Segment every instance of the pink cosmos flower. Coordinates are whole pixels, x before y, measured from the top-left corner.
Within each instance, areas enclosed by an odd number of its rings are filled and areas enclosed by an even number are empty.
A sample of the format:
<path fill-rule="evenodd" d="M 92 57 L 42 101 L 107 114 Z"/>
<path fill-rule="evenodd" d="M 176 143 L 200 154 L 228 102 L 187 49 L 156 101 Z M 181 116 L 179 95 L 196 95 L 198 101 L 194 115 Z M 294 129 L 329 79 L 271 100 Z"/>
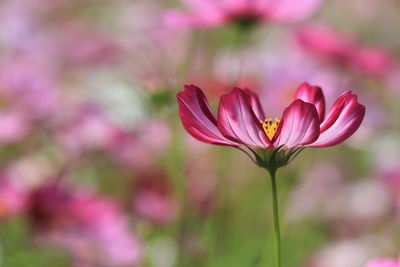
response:
<path fill-rule="evenodd" d="M 96 106 L 88 105 L 85 106 L 70 118 L 64 118 L 60 125 L 56 125 L 56 137 L 59 144 L 67 151 L 71 153 L 76 153 L 89 150 L 106 149 L 112 143 L 115 136 L 119 130 L 106 115 Z"/>
<path fill-rule="evenodd" d="M 229 93 L 221 96 L 217 116 L 214 115 L 206 98 L 201 89 L 193 85 L 186 85 L 184 91 L 178 93 L 179 113 L 184 127 L 193 137 L 205 143 L 237 147 L 243 146 L 256 149 L 288 149 L 302 147 L 328 147 L 341 143 L 352 135 L 359 127 L 365 115 L 365 107 L 357 102 L 357 96 L 348 91 L 342 94 L 335 102 L 325 117 L 325 101 L 323 93 L 320 87 L 303 83 L 298 88 L 295 95 L 295 99 L 284 111 L 281 119 L 271 119 L 265 116 L 263 109 L 257 95 L 246 89 L 235 88 Z"/>
<path fill-rule="evenodd" d="M 97 66 L 106 65 L 106 64 L 110 65 L 117 60 L 120 55 L 121 50 L 115 40 L 105 34 L 78 23 L 67 23 L 58 26 L 64 30 L 57 32 L 56 39 L 57 47 L 63 54 L 61 55 L 63 59 L 73 67 L 90 66 L 90 67 Z"/>
<path fill-rule="evenodd" d="M 19 186 L 10 179 L 6 178 L 2 176 L 0 179 L 0 219 L 8 218 L 19 214 L 23 212 L 26 206 L 27 202 L 27 195 L 24 189 Z"/>
<path fill-rule="evenodd" d="M 149 117 L 144 121 L 140 122 L 133 131 L 120 130 L 113 136 L 113 140 L 108 148 L 108 151 L 118 162 L 126 167 L 138 170 L 145 170 L 154 165 L 156 159 L 165 153 L 170 143 L 171 136 L 169 127 L 163 121 Z"/>
<path fill-rule="evenodd" d="M 139 239 L 130 229 L 129 221 L 120 208 L 117 202 L 85 190 L 73 191 L 64 187 L 57 181 L 52 181 L 32 191 L 29 201 L 28 215 L 29 215 L 32 223 L 33 229 L 40 241 L 51 243 L 66 249 L 79 261 L 86 263 L 90 266 L 136 266 L 140 260 L 142 251 L 141 245 Z"/>
<path fill-rule="evenodd" d="M 24 111 L 26 115 L 33 119 L 41 119 L 53 115 L 55 111 L 60 109 L 61 105 L 59 88 L 56 71 L 52 68 L 54 67 L 47 64 L 46 60 L 37 59 L 34 55 L 23 53 L 23 56 L 12 56 L 3 61 L 0 65 L 0 92 L 2 99 Z"/>
<path fill-rule="evenodd" d="M 10 110 L 0 112 L 0 123 L 1 127 L 0 136 L 0 143 L 13 143 L 19 141 L 27 136 L 31 132 L 32 128 L 31 121 L 27 118 L 28 116 L 23 112 L 17 111 L 19 110 L 14 110 L 10 109 Z"/>
<path fill-rule="evenodd" d="M 296 34 L 297 41 L 303 49 L 307 50 L 325 60 L 333 62 L 337 64 L 346 66 L 360 73 L 370 75 L 382 75 L 389 72 L 394 67 L 394 60 L 392 55 L 384 49 L 365 45 L 358 43 L 355 39 L 348 35 L 335 30 L 325 25 L 316 24 L 301 27 Z"/>
<path fill-rule="evenodd" d="M 358 71 L 370 75 L 382 75 L 387 73 L 393 68 L 394 64 L 393 55 L 386 51 L 380 48 L 372 47 L 360 47 L 354 55 L 352 59 L 352 67 Z"/>
<path fill-rule="evenodd" d="M 304 19 L 312 14 L 321 4 L 323 0 L 305 0 L 301 1 L 285 0 L 278 1 L 270 0 L 184 0 L 183 2 L 187 7 L 188 11 L 174 10 L 170 10 L 166 11 L 165 16 L 166 23 L 173 27 L 209 28 L 216 27 L 232 22 L 244 26 L 250 26 L 259 22 L 267 22 L 271 21 L 278 22 L 292 22 Z"/>
<path fill-rule="evenodd" d="M 400 267 L 400 260 L 384 259 L 376 259 L 371 261 L 364 267 Z"/>
<path fill-rule="evenodd" d="M 141 217 L 158 224 L 166 224 L 171 222 L 177 217 L 178 211 L 177 203 L 173 199 L 170 187 L 165 173 L 161 171 L 147 169 L 149 170 L 143 171 L 135 182 L 134 194 L 132 201 L 132 205 L 136 213 Z"/>
<path fill-rule="evenodd" d="M 354 40 L 348 36 L 337 31 L 327 26 L 318 24 L 316 25 L 310 25 L 304 26 L 298 29 L 296 33 L 296 37 L 298 42 L 302 48 L 315 54 L 327 60 L 330 60 L 338 62 L 348 60 L 351 56 L 354 44 Z"/>

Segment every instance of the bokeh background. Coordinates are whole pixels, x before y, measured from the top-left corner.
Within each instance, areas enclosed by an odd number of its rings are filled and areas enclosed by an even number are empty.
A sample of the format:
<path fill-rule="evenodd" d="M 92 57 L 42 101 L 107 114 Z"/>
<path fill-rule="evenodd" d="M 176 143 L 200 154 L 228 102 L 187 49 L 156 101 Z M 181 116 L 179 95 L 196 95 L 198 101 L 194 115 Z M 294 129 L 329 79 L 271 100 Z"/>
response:
<path fill-rule="evenodd" d="M 210 25 L 190 23 L 187 14 L 209 14 L 192 0 L 3 0 L 0 4 L 1 29 L 0 38 L 0 266 L 11 267 L 118 266 L 171 267 L 273 266 L 273 234 L 270 187 L 266 174 L 237 150 L 200 143 L 186 133 L 180 123 L 175 96 L 187 82 L 201 86 L 215 108 L 219 96 L 235 86 L 247 87 L 259 94 L 269 117 L 280 117 L 282 109 L 289 104 L 298 85 L 305 81 L 322 87 L 330 105 L 335 98 L 345 90 L 353 89 L 368 111 L 360 130 L 342 145 L 323 149 L 307 149 L 288 167 L 279 172 L 280 201 L 282 213 L 284 267 L 362 267 L 371 258 L 386 256 L 396 257 L 400 247 L 400 107 L 399 103 L 400 89 L 400 2 L 396 0 L 355 0 L 313 1 L 312 8 L 302 16 L 262 21 L 246 16 Z M 289 12 L 296 4 L 287 0 Z"/>

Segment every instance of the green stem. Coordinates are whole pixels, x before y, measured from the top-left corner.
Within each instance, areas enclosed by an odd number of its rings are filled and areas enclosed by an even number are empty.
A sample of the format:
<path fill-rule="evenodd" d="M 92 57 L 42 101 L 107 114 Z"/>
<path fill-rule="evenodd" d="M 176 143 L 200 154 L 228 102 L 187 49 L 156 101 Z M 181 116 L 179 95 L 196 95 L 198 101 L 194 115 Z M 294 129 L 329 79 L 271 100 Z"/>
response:
<path fill-rule="evenodd" d="M 272 191 L 272 196 L 273 214 L 274 220 L 275 242 L 275 257 L 276 265 L 277 267 L 281 267 L 281 240 L 279 212 L 278 201 L 278 197 L 276 179 L 276 169 L 269 170 L 269 171 L 271 179 Z"/>

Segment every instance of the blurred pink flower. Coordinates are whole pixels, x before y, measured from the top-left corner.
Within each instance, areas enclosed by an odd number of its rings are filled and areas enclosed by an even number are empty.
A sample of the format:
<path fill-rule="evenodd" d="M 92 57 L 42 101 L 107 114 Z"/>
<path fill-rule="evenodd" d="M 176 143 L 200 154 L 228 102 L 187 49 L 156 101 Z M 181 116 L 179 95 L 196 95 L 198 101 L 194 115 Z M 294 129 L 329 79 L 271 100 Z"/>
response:
<path fill-rule="evenodd" d="M 335 30 L 328 26 L 320 24 L 314 24 L 300 27 L 296 34 L 297 40 L 301 47 L 322 58 L 340 65 L 346 66 L 358 72 L 368 75 L 383 75 L 391 71 L 394 65 L 394 56 L 383 49 L 375 47 L 363 45 L 358 43 L 350 36 Z"/>
<path fill-rule="evenodd" d="M 146 169 L 154 164 L 155 160 L 165 153 L 170 144 L 171 135 L 170 131 L 171 131 L 167 124 L 163 121 L 151 118 L 147 118 L 144 121 L 139 123 L 136 128 L 130 131 L 119 131 L 113 138 L 112 142 L 109 147 L 108 150 L 119 162 L 128 167 L 136 169 Z"/>
<path fill-rule="evenodd" d="M 295 22 L 306 18 L 312 14 L 321 4 L 323 0 L 306 0 L 302 1 L 284 0 L 279 1 L 269 0 L 257 0 L 253 1 L 243 0 L 183 0 L 188 10 L 185 11 L 174 9 L 166 11 L 164 15 L 166 24 L 173 27 L 179 27 L 208 28 L 217 27 L 229 23 L 236 23 L 242 26 L 250 26 L 259 22 Z"/>
<path fill-rule="evenodd" d="M 393 168 L 389 169 L 391 170 L 385 171 L 383 173 L 383 181 L 386 185 L 391 197 L 394 201 L 394 204 L 398 212 L 400 213 L 400 169 L 397 167 Z"/>
<path fill-rule="evenodd" d="M 366 267 L 400 267 L 400 260 L 384 259 L 376 259 L 369 262 L 364 266 Z"/>
<path fill-rule="evenodd" d="M 226 93 L 230 91 L 234 82 L 237 87 L 244 88 L 242 87 L 248 88 L 248 87 L 252 88 L 256 93 L 260 87 L 260 82 L 258 78 L 254 75 L 253 76 L 249 75 L 243 75 L 233 82 L 232 79 L 226 78 L 216 77 L 215 75 L 203 76 L 197 75 L 189 78 L 188 79 L 189 83 L 198 85 L 198 87 L 203 88 L 204 93 L 205 93 L 211 97 L 216 97 Z"/>
<path fill-rule="evenodd" d="M 30 9 L 25 7 L 20 1 L 9 1 L 7 2 L 3 1 L 0 7 L 0 13 L 2 20 L 3 25 L 7 30 L 0 32 L 0 40 L 5 44 L 11 46 L 15 45 L 19 45 L 20 41 L 24 39 L 28 35 L 32 27 L 33 15 Z"/>
<path fill-rule="evenodd" d="M 31 122 L 24 113 L 17 111 L 11 110 L 7 110 L 9 111 L 4 111 L 0 113 L 0 143 L 11 143 L 19 141 L 27 136 L 30 132 L 32 128 Z"/>
<path fill-rule="evenodd" d="M 357 96 L 348 91 L 343 94 L 337 99 L 325 118 L 325 100 L 321 88 L 304 83 L 297 90 L 294 101 L 284 111 L 281 120 L 266 119 L 260 102 L 257 95 L 250 91 L 235 88 L 229 93 L 221 96 L 217 119 L 213 114 L 206 98 L 201 90 L 193 85 L 186 85 L 185 90 L 177 94 L 179 105 L 179 113 L 184 127 L 195 138 L 206 143 L 230 146 L 238 146 L 242 145 L 264 149 L 273 149 L 281 146 L 292 148 L 300 146 L 323 147 L 333 146 L 342 142 L 352 135 L 359 127 L 365 115 L 365 107 L 357 102 Z"/>
<path fill-rule="evenodd" d="M 139 142 L 149 149 L 153 151 L 157 154 L 161 154 L 165 152 L 168 148 L 170 144 L 171 138 L 171 133 L 168 125 L 162 120 L 153 119 L 149 118 L 145 118 L 147 119 L 137 127 L 136 131 L 136 135 Z"/>
<path fill-rule="evenodd" d="M 104 198 L 84 190 L 74 191 L 64 188 L 56 181 L 51 181 L 31 193 L 29 202 L 30 204 L 29 213 L 32 223 L 33 228 L 39 239 L 44 242 L 49 242 L 62 247 L 70 251 L 78 261 L 90 263 L 95 265 L 130 266 L 137 264 L 141 256 L 141 245 L 136 235 L 129 230 L 129 224 L 127 219 L 122 213 L 119 207 L 113 200 Z"/>
<path fill-rule="evenodd" d="M 390 71 L 394 65 L 393 55 L 386 51 L 382 49 L 374 47 L 360 47 L 352 58 L 352 66 L 357 70 L 362 73 L 373 75 L 382 75 L 388 73 L 389 69 Z"/>
<path fill-rule="evenodd" d="M 343 240 L 330 241 L 329 243 L 314 255 L 307 266 L 312 267 L 358 267 L 363 266 L 366 262 L 380 251 L 385 243 L 385 240 L 378 236 L 367 235 L 367 236 L 352 238 L 347 238 Z"/>
<path fill-rule="evenodd" d="M 107 152 L 118 162 L 130 168 L 146 168 L 154 163 L 154 160 L 164 153 L 168 147 L 170 142 L 170 129 L 163 121 L 149 118 L 139 124 L 133 129 L 129 129 L 120 125 L 107 116 L 107 114 L 97 106 L 93 105 L 87 105 L 69 117 L 59 117 L 60 121 L 55 125 L 56 139 L 62 148 L 73 155 L 93 150 L 99 150 Z"/>
<path fill-rule="evenodd" d="M 320 56 L 328 60 L 332 60 L 338 62 L 347 61 L 351 55 L 354 45 L 353 41 L 350 37 L 338 32 L 331 28 L 325 25 L 317 24 L 315 25 L 310 25 L 304 26 L 298 29 L 296 33 L 298 42 L 303 48 Z"/>
<path fill-rule="evenodd" d="M 163 224 L 171 222 L 176 218 L 178 210 L 177 204 L 172 196 L 172 192 L 165 173 L 161 171 L 147 170 L 139 173 L 139 177 L 135 181 L 132 204 L 135 211 L 138 215 L 153 222 Z"/>
<path fill-rule="evenodd" d="M 25 115 L 33 119 L 40 119 L 51 115 L 60 108 L 60 97 L 57 84 L 55 71 L 47 62 L 30 55 L 26 54 L 17 57 L 11 57 L 0 64 L 0 94 L 4 101 L 25 112 Z"/>
<path fill-rule="evenodd" d="M 74 67 L 79 67 L 87 65 L 92 66 L 110 64 L 117 59 L 120 54 L 121 50 L 114 38 L 89 27 L 77 24 L 59 25 L 62 31 L 57 33 L 56 39 L 58 48 L 62 53 L 60 56 Z"/>
<path fill-rule="evenodd" d="M 187 175 L 187 182 L 188 197 L 191 202 L 196 210 L 200 215 L 207 215 L 214 207 L 216 199 L 217 192 L 217 183 L 218 179 L 215 174 L 215 172 L 209 167 L 213 166 L 212 160 L 208 161 L 209 162 L 193 160 L 188 166 Z"/>
<path fill-rule="evenodd" d="M 101 110 L 96 107 L 90 106 L 86 106 L 70 118 L 64 119 L 56 128 L 56 136 L 58 141 L 61 145 L 64 148 L 68 151 L 73 153 L 99 149 L 106 149 L 110 146 L 119 130 L 106 116 Z"/>
<path fill-rule="evenodd" d="M 26 206 L 27 202 L 27 195 L 26 191 L 15 183 L 10 180 L 6 178 L 2 177 L 0 181 L 0 219 L 8 218 L 19 214 L 25 211 Z"/>
<path fill-rule="evenodd" d="M 43 15 L 43 12 L 52 12 L 56 11 L 61 8 L 66 7 L 69 3 L 70 5 L 70 1 L 66 0 L 13 0 L 9 2 L 14 2 L 17 4 L 19 4 L 21 8 L 24 8 L 33 11 L 39 15 Z"/>

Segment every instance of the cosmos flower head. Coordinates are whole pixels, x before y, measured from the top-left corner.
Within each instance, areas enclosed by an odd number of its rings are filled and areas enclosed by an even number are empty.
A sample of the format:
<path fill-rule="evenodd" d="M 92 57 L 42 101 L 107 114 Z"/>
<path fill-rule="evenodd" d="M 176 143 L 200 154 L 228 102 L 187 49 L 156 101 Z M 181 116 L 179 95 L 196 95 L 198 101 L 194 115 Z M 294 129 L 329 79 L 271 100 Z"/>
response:
<path fill-rule="evenodd" d="M 200 88 L 193 85 L 186 85 L 184 91 L 178 93 L 179 112 L 184 128 L 195 138 L 205 143 L 249 149 L 254 155 L 258 165 L 265 167 L 272 164 L 276 167 L 285 166 L 303 147 L 327 147 L 336 145 L 344 141 L 352 135 L 360 126 L 365 114 L 365 107 L 358 102 L 357 97 L 351 91 L 347 91 L 337 98 L 325 117 L 325 99 L 321 88 L 304 82 L 297 89 L 294 100 L 284 111 L 280 119 L 267 118 L 257 95 L 248 89 L 233 88 L 231 92 L 220 97 L 217 117 L 212 111 L 207 99 Z M 276 153 L 280 151 L 284 153 Z"/>
<path fill-rule="evenodd" d="M 64 186 L 57 180 L 50 180 L 49 183 L 45 184 L 31 192 L 29 199 L 29 206 L 27 211 L 32 227 L 32 229 L 38 239 L 49 244 L 55 245 L 65 249 L 71 253 L 76 259 L 91 266 L 99 266 L 99 262 L 104 263 L 105 266 L 137 266 L 140 260 L 142 251 L 141 243 L 135 233 L 130 230 L 130 226 L 126 216 L 116 201 L 94 193 L 88 190 L 72 190 Z"/>
<path fill-rule="evenodd" d="M 303 0 L 301 1 L 287 0 L 276 1 L 272 0 L 183 0 L 187 10 L 179 10 L 175 9 L 166 11 L 164 15 L 166 23 L 171 26 L 179 28 L 212 28 L 222 26 L 228 24 L 234 24 L 244 28 L 248 28 L 254 25 L 265 22 L 294 22 L 304 19 L 312 14 L 321 4 L 323 0 Z"/>
<path fill-rule="evenodd" d="M 24 188 L 15 183 L 11 179 L 5 178 L 2 173 L 0 180 L 0 221 L 4 220 L 23 213 L 26 207 L 27 203 L 27 195 Z"/>
<path fill-rule="evenodd" d="M 156 224 L 167 224 L 172 222 L 178 216 L 178 206 L 172 195 L 170 183 L 168 181 L 168 177 L 166 173 L 160 170 L 148 168 L 150 169 L 140 171 L 138 178 L 135 179 L 134 190 L 132 198 L 132 205 L 136 214 L 142 218 L 147 220 Z"/>
<path fill-rule="evenodd" d="M 363 74 L 377 76 L 386 74 L 394 67 L 395 63 L 394 57 L 390 52 L 378 47 L 366 45 L 358 42 L 351 36 L 338 31 L 326 25 L 320 24 L 310 24 L 299 28 L 296 33 L 296 39 L 300 46 L 305 50 L 325 60 L 336 64 L 337 65 L 347 67 L 353 71 Z"/>

